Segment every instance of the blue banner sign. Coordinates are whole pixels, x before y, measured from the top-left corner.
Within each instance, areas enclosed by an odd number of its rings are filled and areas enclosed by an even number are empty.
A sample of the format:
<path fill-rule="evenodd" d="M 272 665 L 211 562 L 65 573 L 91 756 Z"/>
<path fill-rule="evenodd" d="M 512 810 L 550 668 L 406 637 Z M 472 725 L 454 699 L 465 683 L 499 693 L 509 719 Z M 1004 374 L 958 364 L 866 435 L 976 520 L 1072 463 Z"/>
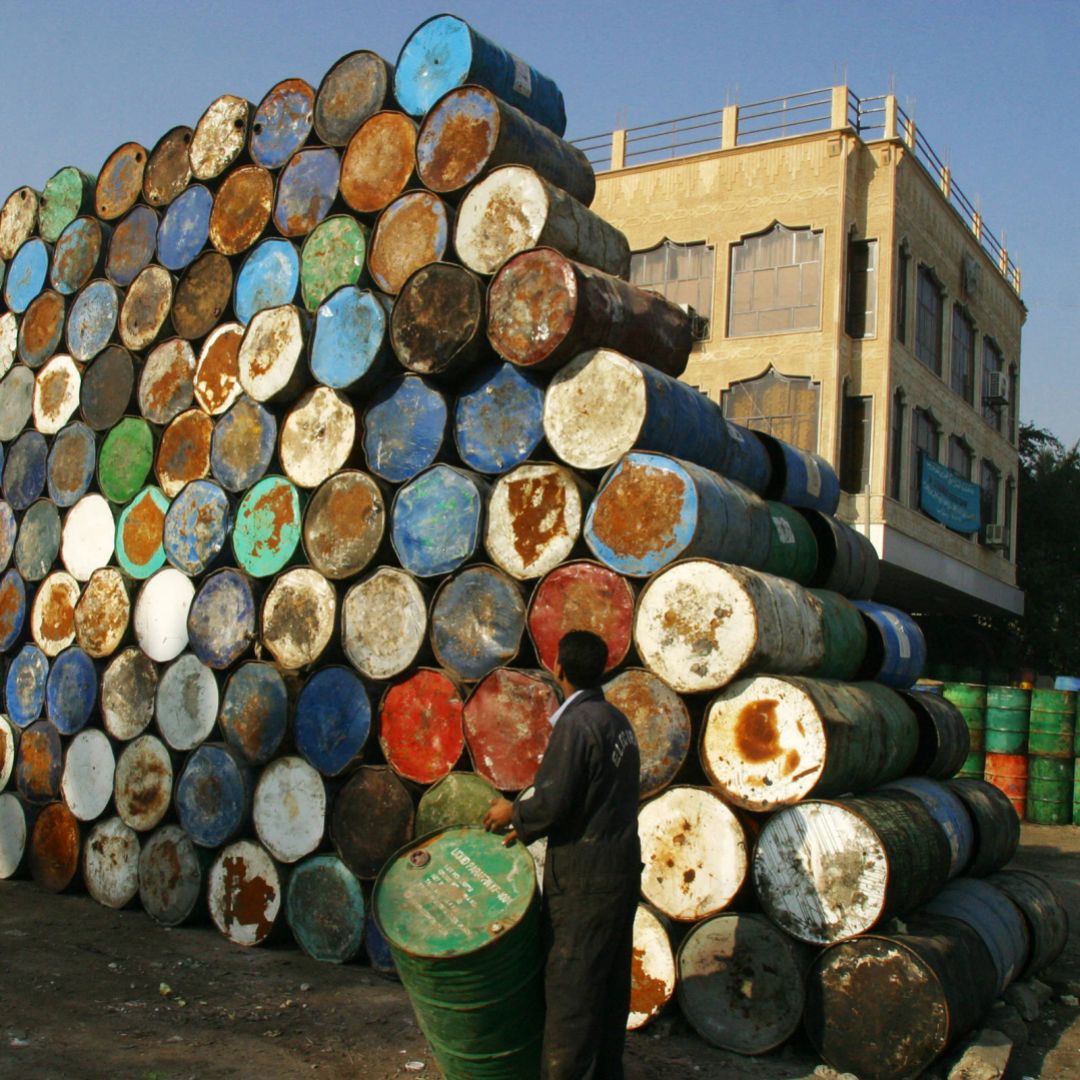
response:
<path fill-rule="evenodd" d="M 968 534 L 977 532 L 980 526 L 980 487 L 920 452 L 920 508 L 937 521 L 958 532 Z"/>

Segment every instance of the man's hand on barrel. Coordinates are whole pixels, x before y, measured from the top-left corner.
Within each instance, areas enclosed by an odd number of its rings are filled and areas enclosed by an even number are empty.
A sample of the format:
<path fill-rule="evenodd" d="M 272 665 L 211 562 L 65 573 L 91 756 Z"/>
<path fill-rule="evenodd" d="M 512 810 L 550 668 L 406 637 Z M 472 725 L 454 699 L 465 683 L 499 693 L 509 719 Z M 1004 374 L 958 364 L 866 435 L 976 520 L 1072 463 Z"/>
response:
<path fill-rule="evenodd" d="M 510 825 L 512 817 L 513 804 L 505 798 L 497 798 L 492 801 L 483 821 L 484 829 L 490 832 L 503 829 Z M 516 832 L 513 828 L 504 837 L 503 844 L 508 847 L 516 838 Z"/>

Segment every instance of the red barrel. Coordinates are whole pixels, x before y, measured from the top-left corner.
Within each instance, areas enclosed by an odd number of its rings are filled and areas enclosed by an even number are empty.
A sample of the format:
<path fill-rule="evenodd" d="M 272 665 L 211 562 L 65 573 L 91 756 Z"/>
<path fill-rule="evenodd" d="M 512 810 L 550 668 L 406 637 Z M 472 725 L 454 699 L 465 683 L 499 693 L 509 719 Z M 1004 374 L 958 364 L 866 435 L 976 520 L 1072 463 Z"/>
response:
<path fill-rule="evenodd" d="M 82 840 L 80 823 L 63 803 L 53 802 L 43 809 L 34 823 L 29 842 L 29 864 L 32 877 L 37 884 L 48 891 L 58 893 L 64 891 L 78 879 Z"/>
<path fill-rule="evenodd" d="M 1004 793 L 1015 809 L 1019 818 L 1023 819 L 1026 812 L 1028 781 L 1028 759 L 1026 755 L 1015 755 L 987 752 L 985 758 L 984 778 Z"/>
<path fill-rule="evenodd" d="M 423 668 L 387 688 L 380 705 L 379 740 L 387 762 L 400 777 L 422 784 L 434 783 L 450 772 L 461 758 L 464 748 L 463 714 L 464 706 L 462 692 L 446 673 L 437 669 Z"/>

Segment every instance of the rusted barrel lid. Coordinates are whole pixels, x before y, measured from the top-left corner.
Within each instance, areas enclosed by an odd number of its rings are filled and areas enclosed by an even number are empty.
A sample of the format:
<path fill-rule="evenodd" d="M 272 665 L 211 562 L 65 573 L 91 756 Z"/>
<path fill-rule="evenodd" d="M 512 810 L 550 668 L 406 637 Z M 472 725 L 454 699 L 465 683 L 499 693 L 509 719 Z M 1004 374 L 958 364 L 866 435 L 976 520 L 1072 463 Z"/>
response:
<path fill-rule="evenodd" d="M 15 361 L 18 352 L 19 324 L 18 317 L 12 312 L 6 311 L 0 314 L 0 377 L 7 375 Z"/>
<path fill-rule="evenodd" d="M 19 728 L 26 728 L 40 717 L 44 707 L 45 691 L 49 662 L 44 652 L 35 645 L 25 644 L 10 662 L 5 679 L 5 700 L 7 713 L 12 723 Z"/>
<path fill-rule="evenodd" d="M 70 574 L 63 571 L 56 571 L 46 577 L 37 589 L 30 612 L 30 630 L 34 641 L 46 657 L 54 657 L 73 642 L 75 637 L 74 620 L 74 610 L 80 595 L 79 583 Z M 14 715 L 9 694 L 8 703 L 9 712 Z"/>
<path fill-rule="evenodd" d="M 560 639 L 569 631 L 580 629 L 590 630 L 602 638 L 608 646 L 608 657 L 605 670 L 611 670 L 624 660 L 630 648 L 635 599 L 633 587 L 627 579 L 601 564 L 584 560 L 561 564 L 542 578 L 534 590 L 529 605 L 527 626 L 539 660 L 548 671 L 554 671 Z"/>
<path fill-rule="evenodd" d="M 25 512 L 21 521 L 14 549 L 14 565 L 24 582 L 39 582 L 52 570 L 59 553 L 61 534 L 60 516 L 55 505 L 49 498 L 42 498 L 35 501 Z"/>
<path fill-rule="evenodd" d="M 115 545 L 117 561 L 124 572 L 137 580 L 145 579 L 161 568 L 166 562 L 163 544 L 165 516 L 169 508 L 169 501 L 156 486 L 148 486 L 138 492 L 118 516 Z"/>
<path fill-rule="evenodd" d="M 156 736 L 143 734 L 137 737 L 127 744 L 117 760 L 114 782 L 114 803 L 118 814 L 128 826 L 139 832 L 149 831 L 161 822 L 171 806 L 174 774 L 171 755 L 165 745 Z"/>
<path fill-rule="evenodd" d="M 554 185 L 588 207 L 595 193 L 595 174 L 584 152 L 483 87 L 476 85 L 466 85 L 448 91 L 427 112 L 421 124 L 416 150 L 418 175 L 426 187 L 441 194 L 460 191 L 497 165 L 516 164 L 531 166 Z"/>
<path fill-rule="evenodd" d="M 14 512 L 6 501 L 0 499 L 0 569 L 6 569 L 12 555 L 18 527 Z"/>
<path fill-rule="evenodd" d="M 116 816 L 101 820 L 91 828 L 84 842 L 82 854 L 82 875 L 89 895 L 100 904 L 111 909 L 120 909 L 131 903 L 138 894 L 138 865 L 140 846 L 138 835 Z"/>
<path fill-rule="evenodd" d="M 183 653 L 161 673 L 155 703 L 155 718 L 162 737 L 171 748 L 178 751 L 189 751 L 202 744 L 214 729 L 219 703 L 219 689 L 213 670 L 204 664 L 192 653 Z"/>
<path fill-rule="evenodd" d="M 246 165 L 228 172 L 216 194 L 209 224 L 209 239 L 214 248 L 223 255 L 232 256 L 246 251 L 261 237 L 270 220 L 274 199 L 274 183 L 272 174 L 258 165 Z"/>
<path fill-rule="evenodd" d="M 206 251 L 190 264 L 177 284 L 172 306 L 172 322 L 177 334 L 190 340 L 197 340 L 206 336 L 229 309 L 233 286 L 233 269 L 228 259 L 217 251 Z"/>
<path fill-rule="evenodd" d="M 110 239 L 105 266 L 105 276 L 118 287 L 128 287 L 150 262 L 156 249 L 159 220 L 157 213 L 149 207 L 140 205 L 133 208 L 130 212 L 115 228 Z"/>
<path fill-rule="evenodd" d="M 210 470 L 210 450 L 214 424 L 210 416 L 200 409 L 190 409 L 176 416 L 164 430 L 157 450 L 155 470 L 161 489 L 167 498 L 173 498 L 191 481 L 200 480 L 208 475 Z"/>
<path fill-rule="evenodd" d="M 0 792 L 5 790 L 14 771 L 19 732 L 18 728 L 14 726 L 6 715 L 0 713 Z M 4 842 L 0 841 L 0 846 Z"/>
<path fill-rule="evenodd" d="M 271 237 L 262 241 L 248 254 L 235 280 L 233 302 L 236 318 L 245 325 L 260 311 L 289 304 L 297 297 L 300 283 L 300 257 L 294 244 L 289 240 Z"/>
<path fill-rule="evenodd" d="M 34 818 L 34 809 L 23 803 L 14 792 L 2 792 L 0 796 L 0 881 L 21 875 L 27 862 L 29 836 Z"/>
<path fill-rule="evenodd" d="M 127 586 L 123 575 L 117 568 L 109 566 L 97 569 L 91 576 L 76 606 L 74 617 L 77 644 L 91 657 L 97 659 L 109 657 L 114 653 L 126 636 L 129 625 L 131 608 Z"/>
<path fill-rule="evenodd" d="M 463 695 L 447 673 L 437 669 L 423 668 L 387 688 L 379 708 L 379 741 L 388 764 L 402 778 L 426 785 L 438 781 L 447 775 L 460 760 L 465 748 L 463 724 Z"/>
<path fill-rule="evenodd" d="M 342 645 L 351 664 L 368 679 L 379 680 L 393 678 L 409 668 L 416 660 L 427 640 L 427 598 L 424 591 L 411 575 L 395 567 L 383 566 L 348 589 L 342 607 Z"/>
<path fill-rule="evenodd" d="M 329 477 L 313 495 L 304 512 L 302 537 L 305 553 L 312 566 L 329 579 L 338 580 L 354 576 L 365 569 L 379 550 L 385 534 L 386 512 L 382 491 L 370 476 L 358 470 L 344 470 Z"/>
<path fill-rule="evenodd" d="M 343 774 L 359 760 L 371 731 L 372 721 L 371 703 L 363 683 L 355 673 L 343 666 L 326 666 L 308 677 L 297 698 L 294 725 L 294 734 L 297 751 L 321 774 L 331 777 Z"/>
<path fill-rule="evenodd" d="M 30 368 L 37 369 L 54 354 L 62 339 L 66 314 L 65 299 L 57 292 L 46 288 L 31 302 L 19 323 L 17 335 L 17 357 Z"/>
<path fill-rule="evenodd" d="M 289 304 L 258 311 L 248 324 L 238 355 L 239 380 L 244 391 L 257 402 L 292 400 L 310 380 L 306 366 L 301 362 L 305 350 L 306 318 L 296 306 Z"/>
<path fill-rule="evenodd" d="M 267 476 L 251 487 L 243 497 L 236 512 L 232 540 L 233 550 L 239 566 L 254 577 L 269 577 L 283 569 L 292 558 L 301 538 L 301 508 L 299 495 L 294 485 L 282 476 Z"/>
<path fill-rule="evenodd" d="M 626 668 L 603 686 L 604 697 L 626 716 L 634 730 L 638 742 L 640 761 L 640 796 L 644 798 L 657 793 L 671 783 L 686 761 L 693 735 L 690 713 L 683 699 L 655 675 L 641 668 Z"/>
<path fill-rule="evenodd" d="M 218 176 L 234 163 L 244 150 L 247 143 L 249 119 L 253 107 L 247 100 L 231 95 L 223 95 L 212 102 L 197 123 L 188 151 L 193 176 L 200 180 L 208 180 Z"/>
<path fill-rule="evenodd" d="M 27 602 L 25 585 L 19 571 L 9 568 L 0 579 L 0 651 L 6 653 L 10 651 L 22 636 L 26 624 Z"/>
<path fill-rule="evenodd" d="M 334 845 L 342 860 L 356 876 L 364 880 L 373 880 L 390 857 L 413 837 L 414 831 L 414 807 L 409 791 L 395 773 L 385 766 L 362 766 L 336 795 L 331 812 L 330 829 Z"/>
<path fill-rule="evenodd" d="M 154 343 L 166 325 L 172 308 L 175 282 L 172 275 L 160 265 L 152 264 L 140 271 L 131 284 L 124 298 L 119 315 L 119 337 L 127 348 L 138 351 L 145 349 Z"/>
<path fill-rule="evenodd" d="M 166 663 L 176 658 L 188 646 L 187 617 L 194 594 L 194 585 L 188 577 L 174 567 L 165 567 L 146 580 L 137 597 L 134 613 L 134 626 L 138 644 L 150 659 L 160 663 Z"/>
<path fill-rule="evenodd" d="M 247 661 L 239 665 L 228 678 L 225 684 L 218 721 L 225 740 L 243 754 L 252 764 L 263 765 L 275 756 L 287 733 L 290 717 L 289 694 L 282 676 L 272 664 L 262 661 Z"/>
<path fill-rule="evenodd" d="M 80 369 L 72 357 L 62 354 L 52 357 L 41 369 L 36 377 L 32 410 L 35 429 L 46 435 L 53 435 L 66 425 L 78 408 L 81 389 Z"/>
<path fill-rule="evenodd" d="M 199 183 L 189 187 L 169 205 L 162 215 L 157 237 L 157 256 L 160 263 L 169 270 L 178 271 L 188 266 L 205 246 L 209 235 L 209 224 L 213 203 L 213 196 L 208 188 Z"/>
<path fill-rule="evenodd" d="M 46 720 L 40 720 L 32 723 L 21 733 L 16 764 L 16 787 L 21 798 L 27 802 L 37 805 L 49 803 L 58 798 L 63 764 L 62 743 L 58 730 Z"/>
<path fill-rule="evenodd" d="M 107 499 L 115 503 L 124 504 L 131 500 L 141 488 L 150 472 L 154 455 L 154 436 L 149 424 L 142 417 L 124 417 L 105 435 L 98 457 L 98 486 Z"/>
<path fill-rule="evenodd" d="M 98 493 L 87 493 L 68 511 L 63 525 L 60 556 L 65 567 L 77 581 L 86 582 L 93 572 L 111 562 L 115 547 L 116 522 L 108 500 Z"/>
<path fill-rule="evenodd" d="M 43 435 L 36 431 L 26 430 L 10 445 L 3 466 L 2 483 L 4 496 L 17 514 L 27 509 L 42 493 L 45 487 L 47 467 L 48 445 Z"/>
<path fill-rule="evenodd" d="M 250 766 L 238 752 L 223 744 L 205 744 L 196 748 L 188 757 L 177 781 L 174 800 L 180 825 L 195 843 L 203 847 L 217 848 L 233 839 L 248 822 L 250 816 L 253 784 Z"/>
<path fill-rule="evenodd" d="M 276 228 L 283 236 L 306 236 L 325 218 L 337 197 L 340 166 L 339 154 L 335 149 L 328 147 L 314 147 L 297 151 L 288 161 L 278 178 L 273 219 Z"/>
<path fill-rule="evenodd" d="M 67 347 L 74 359 L 84 363 L 96 356 L 111 341 L 116 330 L 120 301 L 116 286 L 104 279 L 97 279 L 85 286 L 73 300 L 67 321 L 66 334 Z"/>
<path fill-rule="evenodd" d="M 141 414 L 151 423 L 165 425 L 181 412 L 192 405 L 194 398 L 195 355 L 191 343 L 181 338 L 171 338 L 156 346 L 146 359 L 139 381 L 138 401 Z"/>
<path fill-rule="evenodd" d="M 302 245 L 300 260 L 301 292 L 305 309 L 313 312 L 341 286 L 357 284 L 364 272 L 368 239 L 368 228 L 350 214 L 339 214 L 326 218 L 313 228 Z"/>
<path fill-rule="evenodd" d="M 81 829 L 77 820 L 63 803 L 56 802 L 44 808 L 34 822 L 29 845 L 29 862 L 31 875 L 36 884 L 50 892 L 61 893 L 78 880 L 82 845 Z"/>
<path fill-rule="evenodd" d="M 142 185 L 142 196 L 151 207 L 167 206 L 187 188 L 192 178 L 189 149 L 194 133 L 192 128 L 182 125 L 173 128 L 162 136 L 149 153 Z"/>
<path fill-rule="evenodd" d="M 38 237 L 31 237 L 22 244 L 11 258 L 4 283 L 3 297 L 8 309 L 17 314 L 22 314 L 45 286 L 51 257 L 50 247 Z"/>
<path fill-rule="evenodd" d="M 252 487 L 264 476 L 273 457 L 277 438 L 277 423 L 272 413 L 246 395 L 242 395 L 216 423 L 211 445 L 211 473 L 227 491 L 237 493 Z"/>
<path fill-rule="evenodd" d="M 627 1021 L 627 1030 L 641 1030 L 658 1016 L 672 998 L 676 985 L 675 957 L 668 928 L 661 916 L 646 904 L 638 904 L 633 925 L 630 1010 Z"/>
<path fill-rule="evenodd" d="M 534 247 L 553 247 L 570 258 L 622 278 L 628 277 L 630 262 L 629 243 L 623 233 L 527 165 L 506 165 L 496 169 L 469 189 L 460 205 L 455 226 L 454 249 L 467 267 L 480 274 L 494 274 L 505 261 L 514 255 Z"/>
<path fill-rule="evenodd" d="M 393 67 L 384 59 L 372 51 L 359 50 L 344 55 L 327 71 L 319 85 L 315 99 L 313 120 L 316 133 L 321 141 L 331 146 L 343 146 L 362 123 L 392 100 Z"/>
<path fill-rule="evenodd" d="M 327 794 L 325 784 L 319 773 L 300 756 L 286 756 L 275 759 L 260 774 L 255 790 L 252 811 L 252 818 L 257 837 L 275 859 L 286 864 L 294 863 L 315 851 L 320 845 L 324 836 L 327 808 Z"/>
<path fill-rule="evenodd" d="M 483 367 L 468 377 L 459 390 L 454 409 L 454 442 L 465 465 L 485 474 L 497 474 L 505 472 L 527 459 L 543 439 L 544 386 L 537 378 L 509 363 L 497 361 Z"/>
<path fill-rule="evenodd" d="M 77 420 L 62 428 L 53 440 L 47 460 L 47 488 L 50 499 L 60 508 L 67 508 L 79 500 L 86 492 L 93 478 L 97 458 L 95 436 L 89 427 Z"/>
<path fill-rule="evenodd" d="M 410 480 L 435 462 L 442 454 L 447 441 L 449 414 L 446 395 L 419 375 L 397 376 L 385 381 L 374 394 L 364 416 L 363 447 L 368 468 L 375 475 L 394 483 Z"/>
<path fill-rule="evenodd" d="M 391 540 L 402 566 L 419 577 L 430 577 L 450 573 L 477 554 L 480 547 L 487 485 L 472 473 L 438 463 L 399 488 L 392 505 L 390 518 Z"/>
<path fill-rule="evenodd" d="M 48 243 L 55 243 L 66 226 L 78 216 L 93 213 L 95 178 L 82 172 L 74 166 L 68 166 L 59 170 L 48 180 L 41 193 L 38 212 L 38 230 L 42 239 Z"/>
<path fill-rule="evenodd" d="M 62 799 L 78 820 L 86 822 L 93 821 L 105 812 L 113 793 L 115 766 L 115 755 L 107 735 L 97 728 L 89 728 L 75 735 L 66 749 L 60 790 Z"/>
<path fill-rule="evenodd" d="M 315 569 L 301 566 L 285 571 L 277 576 L 264 597 L 261 614 L 261 641 L 281 666 L 289 669 L 302 668 L 316 661 L 324 652 L 334 633 L 337 613 L 337 598 L 333 585 Z"/>
<path fill-rule="evenodd" d="M 245 946 L 259 946 L 270 936 L 281 914 L 284 882 L 274 861 L 266 850 L 252 840 L 239 840 L 222 849 L 212 864 L 207 877 L 207 900 L 211 917 L 218 930 L 231 942 Z"/>
<path fill-rule="evenodd" d="M 521 790 L 531 783 L 547 745 L 551 730 L 549 720 L 560 704 L 560 695 L 554 680 L 543 672 L 498 667 L 481 680 L 474 688 L 465 705 L 463 719 L 466 741 L 476 772 L 504 792 Z"/>
<path fill-rule="evenodd" d="M 191 650 L 202 663 L 214 669 L 223 670 L 233 665 L 249 650 L 256 637 L 256 605 L 253 584 L 247 576 L 232 568 L 224 568 L 206 577 L 196 593 L 188 615 L 188 633 Z"/>
<path fill-rule="evenodd" d="M 101 220 L 110 221 L 120 217 L 134 205 L 142 193 L 144 177 L 146 171 L 148 154 L 147 149 L 137 142 L 129 142 L 120 146 L 110 154 L 98 174 L 94 197 L 94 211 Z"/>
<path fill-rule="evenodd" d="M 24 365 L 18 364 L 10 369 L 0 382 L 0 441 L 9 442 L 18 437 L 31 417 L 35 378 L 33 371 Z"/>
<path fill-rule="evenodd" d="M 282 423 L 279 454 L 283 470 L 298 487 L 315 488 L 342 468 L 352 457 L 357 436 L 357 419 L 353 407 L 343 395 L 324 386 L 309 390 L 290 410 Z"/>
<path fill-rule="evenodd" d="M 281 81 L 269 90 L 257 107 L 252 118 L 249 151 L 253 161 L 270 170 L 281 168 L 307 140 L 312 128 L 315 103 L 315 91 L 304 79 L 292 78 Z"/>
<path fill-rule="evenodd" d="M 381 212 L 375 224 L 368 252 L 368 270 L 378 288 L 391 295 L 397 295 L 411 274 L 421 266 L 442 260 L 449 254 L 452 217 L 450 207 L 430 191 L 412 191 L 403 194 Z"/>
<path fill-rule="evenodd" d="M 198 359 L 194 377 L 194 395 L 196 402 L 203 411 L 211 416 L 218 416 L 227 411 L 239 398 L 243 392 L 239 382 L 238 354 L 244 331 L 243 326 L 236 322 L 226 322 L 220 324 L 212 330 L 203 342 Z"/>
<path fill-rule="evenodd" d="M 39 193 L 31 188 L 24 186 L 15 190 L 8 196 L 0 210 L 0 259 L 10 261 L 20 246 L 33 235 L 37 223 L 39 199 Z"/>
<path fill-rule="evenodd" d="M 435 594 L 430 615 L 432 648 L 438 661 L 451 675 L 469 683 L 482 678 L 497 667 L 510 664 L 517 655 L 525 627 L 526 607 L 520 584 L 495 567 L 480 565 L 466 568 L 446 579 Z"/>
<path fill-rule="evenodd" d="M 79 646 L 71 646 L 59 654 L 52 662 L 46 685 L 46 713 L 50 721 L 62 735 L 74 735 L 84 728 L 94 710 L 97 699 L 97 672 L 92 659 Z"/>
<path fill-rule="evenodd" d="M 445 775 L 422 794 L 417 807 L 416 834 L 420 836 L 456 825 L 480 825 L 493 800 L 499 797 L 499 791 L 489 781 L 474 773 L 454 770 Z"/>
<path fill-rule="evenodd" d="M 717 793 L 707 787 L 673 786 L 643 805 L 638 816 L 643 861 L 642 892 L 645 900 L 670 918 L 682 921 L 695 921 L 717 913 L 729 905 L 746 882 L 749 865 L 749 845 L 743 824 Z"/>
<path fill-rule="evenodd" d="M 359 213 L 374 214 L 383 210 L 409 187 L 415 176 L 415 152 L 418 129 L 416 122 L 400 111 L 390 109 L 374 114 L 362 123 L 350 140 L 342 158 L 340 181 L 341 196 L 348 206 Z"/>
<path fill-rule="evenodd" d="M 140 903 L 149 916 L 160 925 L 170 927 L 181 925 L 192 916 L 203 894 L 204 874 L 203 861 L 189 836 L 177 825 L 165 825 L 158 829 L 143 842 L 138 865 Z"/>
<path fill-rule="evenodd" d="M 359 880 L 335 854 L 313 855 L 299 863 L 290 877 L 286 903 L 286 917 L 295 939 L 306 954 L 316 960 L 335 963 L 345 963 L 357 957 L 364 936 L 365 914 L 365 899 Z"/>
<path fill-rule="evenodd" d="M 116 740 L 126 742 L 142 734 L 152 719 L 158 681 L 157 666 L 138 647 L 132 646 L 125 649 L 110 661 L 103 674 L 101 692 L 101 713 L 105 730 Z"/>
<path fill-rule="evenodd" d="M 162 541 L 167 561 L 191 577 L 196 578 L 205 572 L 225 549 L 232 523 L 232 510 L 228 495 L 213 480 L 197 479 L 188 483 L 171 503 L 165 517 Z"/>
<path fill-rule="evenodd" d="M 50 283 L 57 292 L 65 296 L 74 294 L 92 278 L 102 267 L 104 254 L 110 239 L 110 230 L 94 217 L 79 217 L 69 224 L 59 238 L 53 250 L 50 274 Z"/>
<path fill-rule="evenodd" d="M 319 305 L 314 318 L 309 363 L 312 374 L 318 382 L 336 389 L 350 389 L 365 380 L 369 382 L 386 368 L 390 357 L 387 313 L 382 303 L 372 291 L 345 284 Z"/>

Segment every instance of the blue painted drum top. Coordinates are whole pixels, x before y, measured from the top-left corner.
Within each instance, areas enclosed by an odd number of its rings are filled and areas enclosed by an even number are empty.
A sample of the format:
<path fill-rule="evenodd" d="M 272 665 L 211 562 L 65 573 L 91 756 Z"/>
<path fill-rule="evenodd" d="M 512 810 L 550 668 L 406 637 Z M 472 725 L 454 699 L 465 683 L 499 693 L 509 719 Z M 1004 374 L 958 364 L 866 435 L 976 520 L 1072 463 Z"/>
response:
<path fill-rule="evenodd" d="M 854 606 L 862 612 L 868 621 L 871 639 L 868 644 L 866 665 L 861 675 L 896 689 L 907 689 L 915 683 L 922 673 L 926 659 L 926 647 L 924 635 L 916 622 L 908 614 L 890 606 L 865 600 L 852 600 Z"/>
<path fill-rule="evenodd" d="M 40 718 L 45 703 L 46 687 L 49 671 L 49 662 L 42 650 L 32 644 L 25 644 L 11 662 L 5 680 L 5 708 L 10 719 L 18 728 L 25 728 Z"/>
<path fill-rule="evenodd" d="M 16 569 L 8 569 L 0 580 L 0 652 L 5 653 L 13 647 L 21 635 L 25 624 L 27 611 L 26 589 L 22 577 Z"/>
<path fill-rule="evenodd" d="M 222 670 L 236 662 L 251 646 L 257 634 L 257 610 L 251 581 L 242 573 L 234 569 L 226 568 L 208 576 L 202 583 L 195 595 L 188 613 L 188 633 L 190 647 L 197 657 L 209 667 Z"/>
<path fill-rule="evenodd" d="M 340 666 L 329 666 L 318 671 L 307 680 L 297 699 L 294 729 L 297 751 L 324 776 L 336 776 L 356 760 L 366 744 L 371 728 L 371 704 L 363 682 L 352 670 Z"/>
<path fill-rule="evenodd" d="M 482 531 L 484 493 L 478 480 L 463 471 L 444 465 L 435 465 L 400 488 L 394 499 L 391 512 L 391 542 L 403 568 L 420 577 L 436 576 L 452 572 L 478 552 Z"/>
<path fill-rule="evenodd" d="M 59 654 L 54 660 L 46 682 L 46 710 L 49 719 L 62 735 L 74 735 L 86 725 L 97 701 L 98 676 L 94 662 L 86 652 L 77 646 L 70 646 Z"/>
<path fill-rule="evenodd" d="M 3 494 L 15 512 L 19 513 L 25 510 L 41 495 L 45 488 L 47 471 L 48 447 L 44 436 L 34 430 L 25 430 L 9 448 L 2 475 Z"/>
<path fill-rule="evenodd" d="M 277 439 L 277 421 L 273 414 L 262 405 L 244 394 L 216 423 L 211 442 L 210 466 L 213 477 L 228 491 L 235 493 L 247 490 L 265 475 L 273 456 Z"/>
<path fill-rule="evenodd" d="M 235 836 L 249 816 L 253 787 L 249 767 L 227 746 L 204 744 L 195 749 L 188 758 L 175 789 L 174 799 L 180 824 L 195 843 L 203 847 L 216 848 L 226 843 Z"/>
<path fill-rule="evenodd" d="M 210 480 L 201 479 L 189 482 L 174 499 L 165 516 L 163 542 L 166 557 L 170 563 L 192 578 L 203 573 L 225 547 L 231 525 L 229 497 L 218 484 Z"/>
<path fill-rule="evenodd" d="M 270 238 L 262 241 L 252 249 L 236 277 L 233 299 L 234 312 L 238 320 L 245 326 L 257 312 L 291 303 L 297 298 L 300 282 L 300 257 L 296 248 L 288 239 Z"/>
<path fill-rule="evenodd" d="M 252 161 L 269 170 L 280 168 L 306 142 L 313 125 L 315 91 L 305 80 L 296 78 L 284 80 L 276 85 L 263 97 L 252 118 L 249 148 Z"/>
<path fill-rule="evenodd" d="M 827 514 L 834 514 L 839 503 L 840 487 L 837 475 L 832 467 L 826 460 L 815 453 L 791 445 L 772 436 L 760 433 L 758 437 L 769 453 L 772 469 L 772 478 L 765 493 L 767 497 L 793 506 L 815 509 Z"/>
<path fill-rule="evenodd" d="M 390 482 L 399 483 L 410 480 L 435 462 L 442 452 L 446 442 L 449 412 L 445 396 L 439 389 L 418 375 L 406 375 L 390 379 L 383 383 L 373 397 L 364 417 L 363 449 L 369 471 Z"/>
<path fill-rule="evenodd" d="M 86 492 L 93 478 L 97 458 L 95 437 L 89 427 L 80 421 L 75 421 L 63 428 L 54 438 L 47 460 L 47 486 L 49 498 L 60 508 L 72 507 Z"/>
<path fill-rule="evenodd" d="M 337 151 L 331 148 L 322 147 L 297 151 L 288 162 L 279 177 L 273 216 L 275 227 L 285 236 L 305 236 L 326 217 L 337 196 L 340 171 L 340 159 Z"/>
<path fill-rule="evenodd" d="M 159 224 L 158 214 L 150 207 L 141 205 L 133 208 L 114 230 L 110 241 L 105 267 L 106 277 L 118 286 L 126 288 L 152 260 L 156 249 Z"/>
<path fill-rule="evenodd" d="M 504 361 L 485 366 L 470 377 L 460 389 L 454 408 L 454 435 L 456 445 L 464 465 L 486 474 L 500 474 L 508 471 L 527 459 L 543 439 L 544 385 L 539 379 L 508 362 Z"/>
<path fill-rule="evenodd" d="M 170 204 L 162 217 L 157 236 L 158 261 L 169 270 L 178 271 L 189 265 L 204 247 L 208 239 L 210 215 L 213 208 L 213 196 L 206 186 L 196 184 L 191 186 Z"/>
<path fill-rule="evenodd" d="M 315 317 L 309 363 L 313 375 L 318 382 L 335 389 L 347 389 L 369 374 L 381 370 L 389 356 L 388 317 L 383 305 L 371 290 L 345 285 L 338 289 L 318 307 Z"/>
<path fill-rule="evenodd" d="M 4 288 L 4 300 L 10 310 L 17 314 L 23 313 L 32 301 L 44 288 L 47 278 L 50 262 L 50 250 L 42 239 L 34 237 L 24 242 L 15 254 L 9 265 Z"/>
<path fill-rule="evenodd" d="M 229 677 L 223 694 L 219 723 L 225 740 L 255 765 L 265 764 L 276 754 L 288 730 L 289 718 L 289 696 L 282 676 L 272 664 L 260 661 L 242 663 Z"/>
<path fill-rule="evenodd" d="M 68 349 L 74 359 L 82 363 L 89 361 L 105 348 L 114 334 L 119 310 L 119 296 L 115 286 L 103 278 L 92 282 L 83 289 L 74 300 L 69 313 L 66 332 Z"/>
<path fill-rule="evenodd" d="M 0 569 L 6 568 L 11 558 L 16 538 L 18 525 L 12 507 L 4 500 L 0 500 Z M 0 463 L 2 463 L 2 453 L 0 453 Z"/>

